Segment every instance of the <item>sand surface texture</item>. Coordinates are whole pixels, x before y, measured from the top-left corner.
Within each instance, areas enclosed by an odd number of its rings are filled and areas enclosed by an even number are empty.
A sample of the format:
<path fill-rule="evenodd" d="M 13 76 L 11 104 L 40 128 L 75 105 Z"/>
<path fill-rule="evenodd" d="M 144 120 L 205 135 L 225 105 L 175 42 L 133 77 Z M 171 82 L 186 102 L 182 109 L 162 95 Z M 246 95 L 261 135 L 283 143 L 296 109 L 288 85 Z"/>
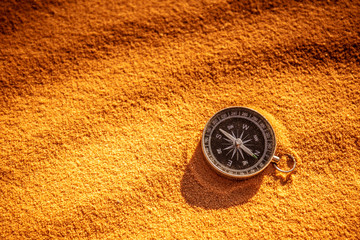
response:
<path fill-rule="evenodd" d="M 360 239 L 360 1 L 313 1 L 159 0 L 140 1 L 90 0 L 1 0 L 0 8 L 0 239 Z M 290 174 L 278 173 L 271 164 L 260 175 L 245 181 L 231 181 L 218 176 L 206 163 L 201 150 L 202 131 L 208 119 L 217 111 L 228 106 L 244 106 L 253 108 L 264 114 L 274 127 L 278 141 L 277 155 L 292 153 L 298 160 L 297 170 Z M 284 158 L 282 167 L 289 167 Z"/>

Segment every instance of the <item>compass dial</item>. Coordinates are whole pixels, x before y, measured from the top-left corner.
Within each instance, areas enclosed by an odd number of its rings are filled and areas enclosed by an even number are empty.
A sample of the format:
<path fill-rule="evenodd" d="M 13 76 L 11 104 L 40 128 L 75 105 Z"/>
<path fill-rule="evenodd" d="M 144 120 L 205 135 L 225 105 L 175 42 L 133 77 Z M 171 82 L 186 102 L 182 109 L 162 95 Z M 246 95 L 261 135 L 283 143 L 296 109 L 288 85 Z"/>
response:
<path fill-rule="evenodd" d="M 203 132 L 202 143 L 203 152 L 207 160 L 214 169 L 219 173 L 228 177 L 235 178 L 247 178 L 257 174 L 266 168 L 270 162 L 275 152 L 276 146 L 276 141 L 274 132 L 268 121 L 259 113 L 251 109 L 243 107 L 230 107 L 217 112 L 207 123 Z"/>

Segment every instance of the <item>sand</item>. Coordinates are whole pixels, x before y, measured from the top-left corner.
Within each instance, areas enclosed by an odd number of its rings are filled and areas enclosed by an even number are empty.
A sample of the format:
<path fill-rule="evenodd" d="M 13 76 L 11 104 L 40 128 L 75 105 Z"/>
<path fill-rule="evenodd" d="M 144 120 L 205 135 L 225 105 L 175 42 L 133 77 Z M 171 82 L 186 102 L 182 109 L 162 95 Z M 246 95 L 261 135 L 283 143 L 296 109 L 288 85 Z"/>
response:
<path fill-rule="evenodd" d="M 359 1 L 286 1 L 184 0 L 172 1 L 26 0 L 1 0 L 0 8 L 0 239 L 360 239 L 360 233 L 360 5 Z M 205 124 L 216 111 L 229 106 L 251 107 L 265 115 L 274 127 L 278 141 L 277 155 L 294 154 L 299 164 L 292 174 L 279 173 L 271 164 L 257 177 L 242 181 L 232 181 L 218 176 L 206 163 L 201 151 L 200 141 Z M 282 167 L 287 168 L 286 159 L 282 158 Z"/>

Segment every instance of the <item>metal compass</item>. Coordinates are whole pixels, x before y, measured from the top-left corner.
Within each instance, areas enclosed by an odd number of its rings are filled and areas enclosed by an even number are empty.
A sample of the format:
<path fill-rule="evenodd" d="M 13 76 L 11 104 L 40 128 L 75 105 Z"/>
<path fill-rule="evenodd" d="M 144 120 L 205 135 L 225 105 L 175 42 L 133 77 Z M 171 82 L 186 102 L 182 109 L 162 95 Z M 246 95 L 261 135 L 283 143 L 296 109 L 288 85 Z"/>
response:
<path fill-rule="evenodd" d="M 276 139 L 274 131 L 269 122 L 258 112 L 249 108 L 241 107 L 229 107 L 217 112 L 207 123 L 204 129 L 202 139 L 202 148 L 206 159 L 211 166 L 220 174 L 230 178 L 242 179 L 251 177 L 263 171 L 272 161 L 277 170 L 284 172 L 291 172 L 296 167 L 296 160 L 290 155 L 288 155 L 292 160 L 294 164 L 292 169 L 286 171 L 279 168 L 276 164 L 281 158 L 274 156 L 276 148 Z"/>

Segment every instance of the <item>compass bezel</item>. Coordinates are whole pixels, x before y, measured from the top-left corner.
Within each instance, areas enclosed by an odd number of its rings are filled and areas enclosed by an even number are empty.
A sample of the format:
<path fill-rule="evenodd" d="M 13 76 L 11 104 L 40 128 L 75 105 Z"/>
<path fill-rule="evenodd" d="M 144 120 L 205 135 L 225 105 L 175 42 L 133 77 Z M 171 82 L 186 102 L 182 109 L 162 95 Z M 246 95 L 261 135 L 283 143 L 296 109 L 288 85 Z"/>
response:
<path fill-rule="evenodd" d="M 222 109 L 214 114 L 207 122 L 205 126 L 203 131 L 201 144 L 203 153 L 208 164 L 219 174 L 228 178 L 233 179 L 246 179 L 254 176 L 258 174 L 264 170 L 269 165 L 271 161 L 274 156 L 276 149 L 276 138 L 275 133 L 273 128 L 269 122 L 262 114 L 255 110 L 251 108 L 238 106 L 233 106 Z M 265 140 L 264 152 L 261 158 L 257 159 L 256 163 L 247 169 L 235 170 L 231 169 L 227 167 L 223 164 L 219 162 L 214 155 L 210 145 L 212 131 L 222 122 L 233 117 L 242 118 L 251 121 L 256 125 L 257 125 L 263 136 Z M 228 116 L 222 118 L 222 115 L 238 111 L 238 114 L 234 115 L 229 114 Z M 258 126 L 260 121 L 265 128 Z M 264 128 L 265 129 L 269 136 L 265 136 Z M 246 112 L 249 116 L 244 116 Z"/>

